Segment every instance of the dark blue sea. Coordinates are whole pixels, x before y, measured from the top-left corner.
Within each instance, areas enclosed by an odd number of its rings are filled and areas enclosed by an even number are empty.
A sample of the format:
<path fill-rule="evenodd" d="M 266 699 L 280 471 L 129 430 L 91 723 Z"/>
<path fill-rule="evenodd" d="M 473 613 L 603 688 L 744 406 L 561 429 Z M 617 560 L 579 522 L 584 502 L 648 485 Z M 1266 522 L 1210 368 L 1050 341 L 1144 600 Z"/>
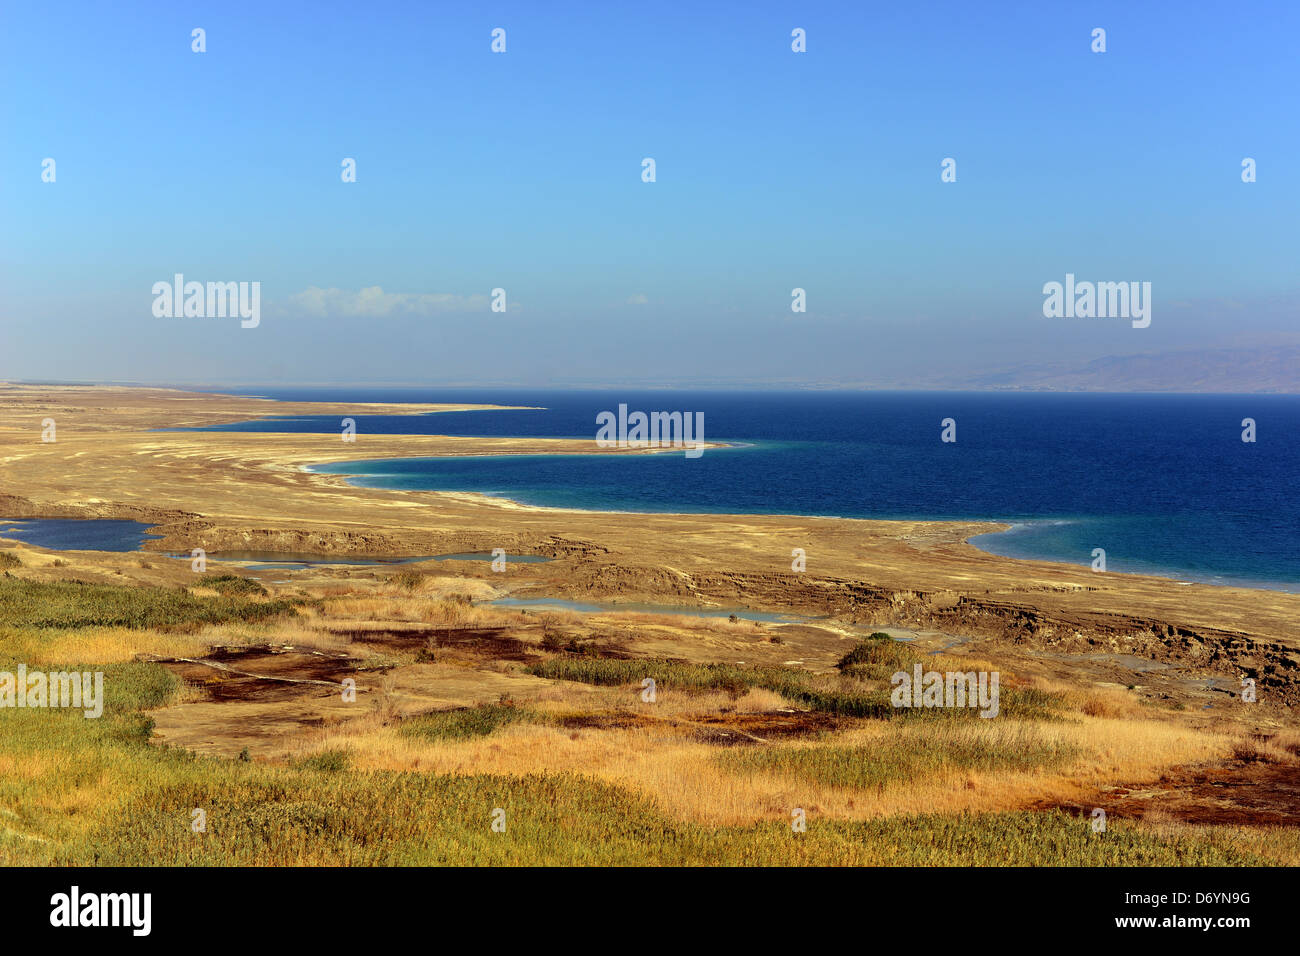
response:
<path fill-rule="evenodd" d="M 1300 396 L 1146 395 L 1027 393 L 966 393 L 462 390 L 294 388 L 242 390 L 285 400 L 464 402 L 544 406 L 544 410 L 452 413 L 411 417 L 354 415 L 362 448 L 367 433 L 594 438 L 597 414 L 626 403 L 630 410 L 704 412 L 705 440 L 737 443 L 690 460 L 680 452 L 632 456 L 516 456 L 372 461 L 320 467 L 368 485 L 385 488 L 478 491 L 537 505 L 645 512 L 776 513 L 870 518 L 973 519 L 1010 522 L 1012 531 L 976 539 L 977 546 L 1000 554 L 1089 565 L 1094 548 L 1104 548 L 1109 572 L 1161 573 L 1184 579 L 1300 590 Z M 339 433 L 338 415 L 231 424 L 227 430 Z M 956 443 L 940 442 L 942 419 L 956 420 Z M 1242 442 L 1244 418 L 1256 420 L 1257 441 Z"/>

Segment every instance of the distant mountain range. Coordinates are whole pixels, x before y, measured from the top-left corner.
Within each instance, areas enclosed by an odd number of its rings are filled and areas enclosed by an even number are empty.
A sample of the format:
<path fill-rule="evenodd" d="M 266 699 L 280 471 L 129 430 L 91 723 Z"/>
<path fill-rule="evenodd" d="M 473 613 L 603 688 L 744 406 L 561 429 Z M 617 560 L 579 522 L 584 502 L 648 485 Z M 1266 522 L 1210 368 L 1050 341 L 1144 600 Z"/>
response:
<path fill-rule="evenodd" d="M 839 379 L 808 380 L 798 377 L 761 377 L 721 373 L 704 383 L 693 377 L 674 378 L 660 373 L 651 378 L 626 377 L 615 383 L 598 378 L 556 379 L 544 383 L 550 387 L 588 389 L 727 389 L 973 390 L 1250 393 L 1300 393 L 1300 345 L 1288 341 L 1269 345 L 1234 348 L 1209 348 L 1105 357 L 1088 360 L 1047 363 L 1025 363 L 988 372 L 940 371 L 903 378 Z M 263 388 L 303 386 L 353 386 L 443 388 L 521 388 L 540 387 L 534 381 L 379 381 L 364 383 L 290 381 L 274 383 L 251 381 L 242 385 Z M 150 383 L 118 382 L 113 384 L 185 387 L 185 383 Z M 197 387 L 220 391 L 224 387 L 241 387 L 234 381 Z M 78 384 L 73 382 L 49 382 L 14 379 L 23 384 Z"/>
<path fill-rule="evenodd" d="M 924 383 L 911 382 L 911 387 L 1077 391 L 1110 391 L 1251 392 L 1300 393 L 1300 346 L 1286 345 L 1266 348 L 1208 349 L 1106 357 L 1080 363 L 1061 362 L 1044 365 L 1024 365 L 987 373 L 945 375 Z"/>

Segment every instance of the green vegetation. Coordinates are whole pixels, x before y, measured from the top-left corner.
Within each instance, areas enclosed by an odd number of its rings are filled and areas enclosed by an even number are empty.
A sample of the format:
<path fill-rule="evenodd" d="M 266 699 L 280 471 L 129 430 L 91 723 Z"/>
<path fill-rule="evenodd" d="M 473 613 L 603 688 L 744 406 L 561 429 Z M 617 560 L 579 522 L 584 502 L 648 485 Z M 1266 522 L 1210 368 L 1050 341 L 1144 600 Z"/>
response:
<path fill-rule="evenodd" d="M 225 574 L 216 576 L 207 576 L 200 578 L 199 582 L 201 586 L 212 588 L 224 595 L 267 595 L 267 591 L 260 583 L 252 579 L 232 574 Z"/>
<path fill-rule="evenodd" d="M 151 710 L 176 701 L 182 682 L 157 663 L 60 663 L 59 669 L 103 671 L 104 713 L 96 720 L 65 709 L 0 709 L 0 865 L 784 865 L 1152 865 L 1272 865 L 1300 855 L 1300 830 L 1243 830 L 1231 827 L 1154 826 L 1115 818 L 1103 834 L 1092 833 L 1089 820 L 1057 812 L 920 814 L 857 822 L 822 818 L 809 804 L 807 833 L 792 833 L 788 807 L 773 807 L 760 823 L 727 827 L 687 821 L 637 791 L 573 773 L 512 775 L 357 770 L 351 750 L 329 749 L 286 764 L 253 759 L 246 747 L 237 759 L 212 758 L 153 743 Z M 1073 757 L 1047 730 L 1011 720 L 900 724 L 878 745 L 794 744 L 726 749 L 700 756 L 738 774 L 763 773 L 820 785 L 864 789 L 903 785 L 917 777 L 985 771 L 1034 771 Z M 120 626 L 184 630 L 210 623 L 261 621 L 293 610 L 288 602 L 264 600 L 237 582 L 216 587 L 220 596 L 201 598 L 179 590 L 66 583 L 42 584 L 0 578 L 0 670 L 13 670 L 31 641 L 51 639 L 51 629 Z M 812 708 L 870 716 L 896 716 L 876 675 L 919 659 L 943 666 L 891 641 L 872 640 L 835 674 L 817 675 L 795 669 L 561 655 L 532 669 L 543 676 L 596 684 L 635 684 L 648 675 L 665 687 L 689 691 L 765 688 Z M 480 739 L 515 723 L 564 720 L 501 700 L 496 704 L 424 715 L 399 722 L 397 732 L 430 742 Z M 1021 709 L 1060 707 L 1055 696 L 1021 689 Z M 507 832 L 491 831 L 495 808 L 506 810 Z M 205 810 L 206 831 L 190 829 L 195 807 Z M 1010 691 L 1003 690 L 1002 711 L 1008 714 Z"/>
<path fill-rule="evenodd" d="M 1052 767 L 1077 754 L 1075 749 L 1048 738 L 1032 727 L 1021 724 L 978 725 L 946 723 L 935 727 L 911 726 L 872 746 L 840 746 L 749 748 L 724 752 L 716 757 L 728 771 L 738 773 L 765 772 L 788 776 L 795 780 L 850 788 L 883 790 L 888 786 L 960 771 L 1031 770 Z"/>
<path fill-rule="evenodd" d="M 877 682 L 888 689 L 893 674 L 902 671 L 911 671 L 915 664 L 922 663 L 925 670 L 969 672 L 971 664 L 958 658 L 921 654 L 908 644 L 894 640 L 881 631 L 871 635 L 848 652 L 836 666 L 845 677 L 864 682 Z M 999 717 L 1044 720 L 1058 719 L 1058 712 L 1066 706 L 1063 695 L 1030 687 L 1011 687 L 1004 683 L 999 686 Z M 947 708 L 906 709 L 901 714 L 913 719 L 944 719 L 971 715 L 970 711 Z"/>
<path fill-rule="evenodd" d="M 1264 861 L 1233 840 L 1164 839 L 1117 822 L 1103 835 L 1092 834 L 1087 821 L 1053 813 L 923 815 L 857 823 L 810 820 L 808 833 L 794 835 L 785 819 L 744 827 L 703 827 L 668 819 L 649 802 L 619 788 L 567 774 L 515 777 L 378 774 L 355 777 L 332 774 L 218 773 L 212 783 L 181 782 L 124 806 L 120 821 L 93 834 L 103 865 L 219 865 L 279 862 L 312 865 L 584 865 L 1038 865 L 1247 865 Z M 191 807 L 206 808 L 208 832 L 194 835 L 187 826 Z M 493 809 L 506 810 L 506 833 L 489 829 Z"/>
<path fill-rule="evenodd" d="M 346 749 L 329 749 L 308 756 L 298 761 L 297 765 L 305 769 L 329 773 L 339 773 L 347 770 L 351 760 L 351 754 Z"/>
<path fill-rule="evenodd" d="M 531 667 L 530 672 L 540 677 L 602 685 L 623 685 L 640 682 L 645 677 L 652 677 L 659 688 L 692 691 L 723 690 L 740 695 L 753 688 L 763 688 L 780 694 L 787 699 L 815 710 L 846 716 L 887 717 L 892 710 L 887 695 L 877 689 L 847 684 L 822 687 L 816 675 L 790 667 L 766 667 L 720 664 L 696 664 L 660 658 L 624 660 L 584 656 L 560 656 Z"/>
<path fill-rule="evenodd" d="M 759 686 L 797 688 L 804 672 L 782 667 L 756 667 L 722 664 L 696 664 L 664 658 L 614 659 L 582 655 L 556 657 L 530 668 L 531 673 L 545 678 L 575 681 L 599 685 L 620 685 L 638 683 L 646 676 L 653 677 L 659 687 L 695 691 L 723 689 L 740 691 Z"/>
<path fill-rule="evenodd" d="M 922 656 L 908 646 L 881 635 L 875 635 L 853 649 L 840 661 L 841 675 L 817 675 L 793 667 L 698 664 L 662 658 L 624 660 L 572 655 L 558 656 L 530 668 L 531 673 L 544 678 L 616 686 L 638 683 L 645 677 L 652 677 L 660 688 L 690 691 L 726 690 L 739 695 L 754 687 L 769 690 L 811 710 L 847 717 L 890 719 L 983 719 L 971 708 L 895 708 L 889 700 L 889 678 L 897 671 L 910 669 L 916 662 L 923 662 L 927 669 L 964 670 L 968 665 L 959 660 Z M 1030 688 L 1016 688 L 1000 687 L 1000 716 L 1052 720 L 1064 702 L 1062 696 Z"/>
<path fill-rule="evenodd" d="M 719 827 L 680 821 L 629 790 L 574 774 L 450 775 L 349 771 L 345 753 L 331 750 L 288 766 L 210 758 L 148 744 L 150 723 L 143 710 L 166 703 L 178 683 L 158 664 L 133 663 L 104 667 L 107 705 L 99 721 L 63 711 L 9 711 L 0 716 L 0 748 L 10 768 L 0 779 L 0 864 L 11 865 L 695 865 L 1088 865 L 1266 865 L 1276 863 L 1264 845 L 1228 828 L 1191 828 L 1170 833 L 1115 819 L 1104 834 L 1092 833 L 1088 820 L 1055 812 L 928 814 L 858 822 L 824 820 L 810 812 L 808 832 L 794 835 L 784 812 L 756 825 Z M 943 749 L 948 765 L 969 764 L 977 758 L 952 747 Z M 190 827 L 194 807 L 205 810 L 207 831 L 195 834 Z M 507 833 L 491 832 L 492 811 L 506 810 Z M 911 746 L 905 759 L 913 769 L 932 759 Z M 727 752 L 726 758 L 764 759 L 769 750 Z"/>
<path fill-rule="evenodd" d="M 23 562 L 13 553 L 6 551 L 0 551 L 0 570 L 21 567 Z"/>
<path fill-rule="evenodd" d="M 11 578 L 0 578 L 0 620 L 15 627 L 68 629 L 92 627 L 121 627 L 167 631 L 190 631 L 206 625 L 234 622 L 250 623 L 262 621 L 293 612 L 293 603 L 286 601 L 255 601 L 236 594 L 205 598 L 195 596 L 180 588 L 142 587 L 90 584 L 79 582 L 34 582 Z"/>
<path fill-rule="evenodd" d="M 510 703 L 494 704 L 483 704 L 475 707 L 433 712 L 405 719 L 399 725 L 399 730 L 403 735 L 428 740 L 459 740 L 487 736 L 506 725 L 521 722 L 539 722 L 542 716 Z"/>
<path fill-rule="evenodd" d="M 886 679 L 895 671 L 911 664 L 918 657 L 906 644 L 892 640 L 889 635 L 879 632 L 875 632 L 844 655 L 835 667 L 843 673 L 855 668 L 862 669 L 861 673 Z"/>
<path fill-rule="evenodd" d="M 59 846 L 0 836 L 0 860 L 78 865 L 746 865 L 954 865 L 959 866 L 1260 865 L 1269 863 L 1236 834 L 1208 831 L 1166 836 L 1118 820 L 1102 835 L 1092 833 L 1088 821 L 1058 813 L 924 814 L 864 822 L 823 821 L 811 813 L 808 832 L 795 835 L 784 816 L 750 826 L 715 827 L 679 822 L 633 792 L 572 774 L 436 776 L 413 773 L 339 773 L 335 768 L 288 768 L 187 758 L 165 752 L 137 770 L 148 773 L 156 788 L 141 787 L 110 812 L 96 812 L 94 824 Z M 188 827 L 192 807 L 206 810 L 207 831 L 196 835 Z M 492 833 L 489 822 L 496 807 L 506 810 L 507 832 Z"/>

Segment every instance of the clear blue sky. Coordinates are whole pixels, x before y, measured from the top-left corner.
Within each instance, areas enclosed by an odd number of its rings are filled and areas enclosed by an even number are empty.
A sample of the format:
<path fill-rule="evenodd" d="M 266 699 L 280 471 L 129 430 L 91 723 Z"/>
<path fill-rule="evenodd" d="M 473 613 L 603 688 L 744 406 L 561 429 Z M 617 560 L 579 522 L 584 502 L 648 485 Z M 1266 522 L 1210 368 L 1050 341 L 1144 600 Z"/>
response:
<path fill-rule="evenodd" d="M 977 367 L 1197 346 L 1294 340 L 1300 296 L 1300 3 L 1017 3 L 143 3 L 25 4 L 3 0 L 0 42 L 0 377 L 189 382 L 432 382 L 859 381 L 974 363 Z M 1082 279 L 1152 281 L 1153 325 L 1043 319 L 1041 286 L 1072 271 Z M 150 286 L 179 272 L 194 280 L 262 282 L 262 326 L 247 330 L 226 319 L 155 319 Z M 506 288 L 510 311 L 493 315 L 485 300 L 492 287 Z M 808 313 L 790 313 L 790 289 L 807 289 Z M 939 182 L 942 158 L 957 159 L 957 183 Z M 790 52 L 792 28 L 807 30 L 808 53 Z M 492 28 L 507 29 L 507 53 L 490 52 Z M 1092 28 L 1107 29 L 1107 53 L 1090 52 Z M 340 182 L 342 158 L 357 159 L 357 183 Z M 1257 159 L 1258 183 L 1242 184 L 1239 164 Z M 207 53 L 190 52 L 192 28 L 206 29 Z M 641 159 L 656 158 L 657 183 L 641 182 Z M 57 183 L 41 183 L 43 158 L 57 160 Z M 357 292 L 377 286 L 385 296 L 358 308 Z M 341 290 L 304 301 L 308 289 Z"/>

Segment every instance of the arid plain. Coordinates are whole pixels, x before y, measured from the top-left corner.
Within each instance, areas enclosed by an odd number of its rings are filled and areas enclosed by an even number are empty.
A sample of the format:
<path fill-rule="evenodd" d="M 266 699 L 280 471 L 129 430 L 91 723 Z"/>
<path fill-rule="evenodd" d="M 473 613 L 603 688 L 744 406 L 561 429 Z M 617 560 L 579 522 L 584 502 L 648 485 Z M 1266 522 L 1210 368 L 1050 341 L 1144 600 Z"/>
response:
<path fill-rule="evenodd" d="M 1292 709 L 1300 699 L 1300 595 L 1195 584 L 991 556 L 965 541 L 998 525 L 771 516 L 627 514 L 534 508 L 483 495 L 365 489 L 303 468 L 311 463 L 392 457 L 601 452 L 592 441 L 483 438 L 166 431 L 275 414 L 422 414 L 471 406 L 305 404 L 159 389 L 0 385 L 0 517 L 134 518 L 162 537 L 140 553 L 54 551 L 0 539 L 6 569 L 0 611 L 0 655 L 33 667 L 104 667 L 127 688 L 103 721 L 93 733 L 66 716 L 0 714 L 0 859 L 41 862 L 314 863 L 368 862 L 1053 863 L 1300 863 L 1300 736 Z M 996 719 L 898 717 L 884 709 L 890 672 L 920 663 L 939 670 L 999 670 L 1005 707 Z M 223 550 L 425 558 L 411 563 L 272 568 L 221 560 Z M 604 608 L 579 611 L 491 603 L 502 598 L 577 600 Z M 508 557 L 504 573 L 481 561 L 432 558 L 502 548 Z M 211 831 L 191 831 L 190 812 L 207 805 Z M 186 556 L 196 548 L 209 554 L 201 574 Z M 806 571 L 791 570 L 794 548 L 806 552 Z M 499 807 L 510 822 L 504 832 L 489 825 Z M 41 440 L 44 420 L 55 420 L 56 441 Z M 1242 700 L 1243 681 L 1254 681 L 1256 701 Z M 337 690 L 351 677 L 355 701 Z"/>

